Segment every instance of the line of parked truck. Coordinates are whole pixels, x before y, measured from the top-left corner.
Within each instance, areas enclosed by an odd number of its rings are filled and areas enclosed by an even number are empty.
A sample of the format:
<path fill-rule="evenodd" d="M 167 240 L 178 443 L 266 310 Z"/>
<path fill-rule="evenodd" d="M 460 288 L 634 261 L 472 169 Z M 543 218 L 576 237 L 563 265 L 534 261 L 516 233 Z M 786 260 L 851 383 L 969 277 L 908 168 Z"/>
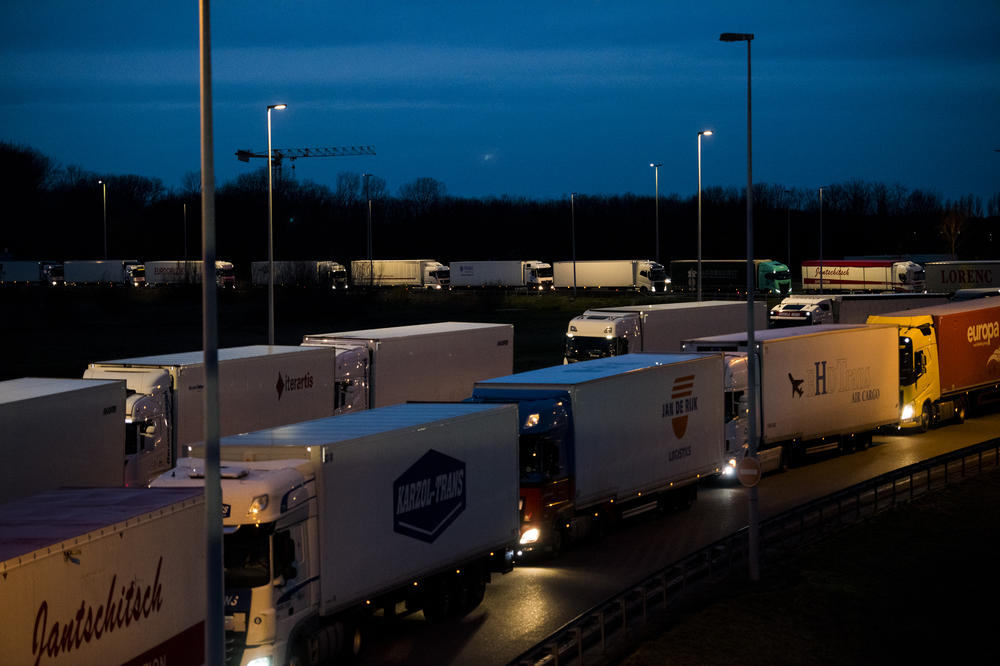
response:
<path fill-rule="evenodd" d="M 702 481 L 729 472 L 747 450 L 747 311 L 745 303 L 706 302 L 586 312 L 568 323 L 568 337 L 588 337 L 579 326 L 590 320 L 606 326 L 589 337 L 621 339 L 592 354 L 547 368 L 512 374 L 513 332 L 509 325 L 448 323 L 305 336 L 302 346 L 220 349 L 219 362 L 227 649 L 232 664 L 321 663 L 334 654 L 360 650 L 367 616 L 422 611 L 429 620 L 460 616 L 480 603 L 492 574 L 510 571 L 517 552 L 558 552 L 566 543 L 641 512 L 691 504 Z M 142 659 L 189 663 L 180 646 L 196 651 L 203 610 L 164 591 L 170 579 L 198 580 L 201 563 L 201 519 L 181 519 L 197 512 L 204 475 L 201 354 L 194 353 L 92 363 L 81 380 L 25 379 L 0 383 L 0 431 L 4 432 L 3 467 L 18 472 L 0 499 L 0 595 L 17 601 L 0 609 L 0 632 L 14 662 L 47 663 Z M 866 322 L 764 330 L 764 305 L 753 311 L 757 348 L 761 467 L 773 470 L 816 449 L 865 449 L 876 430 L 956 420 L 1000 391 L 1000 303 L 990 298 L 870 316 Z M 116 486 L 149 481 L 152 489 L 54 490 L 59 486 Z M 187 526 L 158 529 L 174 514 Z M 618 315 L 632 324 L 617 331 L 609 322 Z M 73 507 L 74 521 L 62 521 L 59 507 Z"/>

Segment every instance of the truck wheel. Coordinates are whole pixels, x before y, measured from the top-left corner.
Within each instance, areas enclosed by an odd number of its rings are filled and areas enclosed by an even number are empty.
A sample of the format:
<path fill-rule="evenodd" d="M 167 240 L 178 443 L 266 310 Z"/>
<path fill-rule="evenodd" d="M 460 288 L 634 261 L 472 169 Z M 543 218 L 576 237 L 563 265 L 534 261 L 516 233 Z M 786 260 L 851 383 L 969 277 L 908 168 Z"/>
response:
<path fill-rule="evenodd" d="M 447 619 L 451 611 L 453 602 L 453 587 L 447 577 L 438 577 L 426 583 L 427 587 L 424 591 L 422 602 L 423 611 L 426 619 L 431 622 L 440 622 Z"/>
<path fill-rule="evenodd" d="M 964 423 L 966 416 L 966 402 L 964 398 L 959 398 L 956 403 L 954 419 L 955 423 L 960 424 Z"/>
<path fill-rule="evenodd" d="M 921 433 L 926 433 L 929 429 L 932 421 L 931 408 L 929 403 L 925 403 L 922 410 L 918 428 Z"/>

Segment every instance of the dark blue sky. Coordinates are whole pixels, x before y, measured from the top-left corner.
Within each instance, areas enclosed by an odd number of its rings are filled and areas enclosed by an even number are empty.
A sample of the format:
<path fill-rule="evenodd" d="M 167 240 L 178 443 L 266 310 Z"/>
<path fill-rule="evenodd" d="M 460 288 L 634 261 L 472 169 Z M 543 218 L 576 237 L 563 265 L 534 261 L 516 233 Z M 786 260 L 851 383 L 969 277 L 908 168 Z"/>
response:
<path fill-rule="evenodd" d="M 266 150 L 266 105 L 285 101 L 290 107 L 271 116 L 275 148 L 375 145 L 377 157 L 311 158 L 297 161 L 296 177 L 334 186 L 338 171 L 371 172 L 384 178 L 392 191 L 413 178 L 429 176 L 444 182 L 449 193 L 461 196 L 506 195 L 548 198 L 575 193 L 653 193 L 652 161 L 661 161 L 660 192 L 692 196 L 697 187 L 696 134 L 710 127 L 716 134 L 703 140 L 703 186 L 744 186 L 746 175 L 746 46 L 719 42 L 720 32 L 755 32 L 752 48 L 754 181 L 809 188 L 856 178 L 936 191 L 947 199 L 969 194 L 987 197 L 1000 190 L 1000 6 L 996 0 L 791 2 L 398 2 L 363 3 L 310 0 L 262 0 L 253 2 L 214 2 L 212 9 L 216 166 L 219 185 L 262 164 L 236 161 L 236 149 Z M 1 9 L 0 138 L 36 148 L 60 163 L 106 174 L 132 173 L 160 178 L 170 188 L 199 167 L 198 2 L 39 0 L 5 4 Z"/>

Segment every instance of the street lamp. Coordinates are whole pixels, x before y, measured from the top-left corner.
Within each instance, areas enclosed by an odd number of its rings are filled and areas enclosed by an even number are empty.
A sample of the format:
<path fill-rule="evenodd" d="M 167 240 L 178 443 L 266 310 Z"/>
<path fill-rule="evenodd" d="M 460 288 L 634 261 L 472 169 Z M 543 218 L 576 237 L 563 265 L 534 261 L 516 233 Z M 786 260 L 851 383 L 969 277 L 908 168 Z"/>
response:
<path fill-rule="evenodd" d="M 575 299 L 577 293 L 576 257 L 575 234 L 575 193 L 571 193 L 571 240 L 572 250 L 573 272 L 573 294 Z"/>
<path fill-rule="evenodd" d="M 751 42 L 754 38 L 753 33 L 721 33 L 719 40 L 725 42 L 736 42 L 745 41 L 747 45 L 747 184 L 746 189 L 747 211 L 747 331 L 748 419 L 748 448 L 747 457 L 757 458 L 757 399 L 756 394 L 757 356 L 754 325 L 754 264 L 752 198 L 752 136 L 751 93 Z M 753 581 L 759 580 L 759 514 L 757 485 L 755 484 L 748 489 L 748 515 L 749 519 L 748 542 L 749 577 Z"/>
<path fill-rule="evenodd" d="M 655 196 L 655 249 L 654 253 L 656 262 L 659 263 L 660 259 L 659 250 L 660 246 L 659 241 L 659 208 L 658 185 L 658 169 L 663 163 L 650 163 L 650 167 L 654 168 Z"/>
<path fill-rule="evenodd" d="M 107 220 L 107 197 L 106 193 L 107 187 L 107 183 L 103 180 L 99 180 L 98 182 L 102 187 L 103 214 L 104 236 L 104 259 L 108 260 L 108 243 Z"/>
<path fill-rule="evenodd" d="M 790 245 L 790 201 L 786 197 L 786 261 L 790 271 L 792 267 Z M 783 195 L 791 195 L 793 191 L 789 190 L 783 190 Z"/>
<path fill-rule="evenodd" d="M 823 193 L 824 187 L 818 188 L 819 194 L 819 280 L 819 291 L 822 295 L 824 289 L 823 278 Z"/>
<path fill-rule="evenodd" d="M 273 256 L 273 183 L 271 129 L 271 110 L 283 110 L 287 108 L 286 104 L 267 105 L 268 162 L 268 345 L 274 345 L 274 279 Z"/>
<path fill-rule="evenodd" d="M 372 224 L 372 200 L 370 194 L 369 183 L 370 173 L 363 174 L 364 181 L 365 195 L 367 203 L 367 248 L 369 263 L 369 287 L 373 286 L 374 282 L 373 269 Z"/>
<path fill-rule="evenodd" d="M 714 132 L 711 130 L 698 131 L 697 140 L 698 174 L 698 195 L 697 199 L 698 209 L 697 246 L 697 301 L 702 301 L 702 189 L 701 166 L 701 140 L 702 136 L 711 136 Z"/>

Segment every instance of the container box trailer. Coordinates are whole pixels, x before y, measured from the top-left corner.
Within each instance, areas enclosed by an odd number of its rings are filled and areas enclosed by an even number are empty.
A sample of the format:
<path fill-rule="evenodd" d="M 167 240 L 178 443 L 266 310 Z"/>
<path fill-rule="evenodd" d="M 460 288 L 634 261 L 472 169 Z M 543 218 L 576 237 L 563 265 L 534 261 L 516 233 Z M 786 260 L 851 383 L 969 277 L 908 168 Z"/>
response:
<path fill-rule="evenodd" d="M 926 278 L 926 286 L 929 291 L 952 293 L 960 289 L 989 288 L 1000 288 L 1000 259 L 990 261 L 951 261 L 929 262 L 925 264 Z"/>
<path fill-rule="evenodd" d="M 901 426 L 917 426 L 923 431 L 935 423 L 951 419 L 960 422 L 964 420 L 968 408 L 1000 400 L 1000 305 L 995 298 L 959 302 L 868 317 L 869 324 L 888 324 L 898 331 L 898 350 L 901 402 Z"/>
<path fill-rule="evenodd" d="M 347 287 L 347 272 L 345 266 L 333 261 L 274 261 L 274 267 L 275 273 L 274 284 L 281 286 L 314 287 L 333 289 L 343 289 Z M 252 283 L 254 287 L 269 286 L 269 265 L 267 261 L 256 261 L 251 263 Z"/>
<path fill-rule="evenodd" d="M 891 312 L 947 303 L 949 298 L 943 294 L 903 293 L 882 293 L 877 294 L 798 295 L 787 297 L 770 311 L 769 319 L 771 327 L 783 327 L 824 324 L 864 324 L 870 315 Z"/>
<path fill-rule="evenodd" d="M 589 260 L 553 262 L 553 288 L 566 288 L 597 289 L 619 290 L 624 289 L 637 291 L 663 293 L 666 289 L 666 275 L 663 265 L 649 260 Z"/>
<path fill-rule="evenodd" d="M 0 283 L 37 283 L 45 281 L 42 262 L 34 261 L 0 261 Z"/>
<path fill-rule="evenodd" d="M 517 532 L 517 409 L 513 406 L 456 404 L 398 405 L 223 438 L 221 442 L 227 643 L 235 648 L 228 664 L 328 663 L 338 653 L 359 651 L 364 619 L 379 609 L 392 616 L 400 603 L 432 620 L 463 615 L 480 603 L 492 572 L 510 571 Z M 202 460 L 189 457 L 153 483 L 155 487 L 204 485 Z"/>
<path fill-rule="evenodd" d="M 152 490 L 148 489 L 104 488 L 100 489 L 66 489 L 35 495 L 0 506 L 0 639 L 4 663 L 55 666 L 81 664 L 168 664 L 172 666 L 196 666 L 204 663 L 206 564 L 204 541 L 205 510 L 202 492 L 189 489 Z"/>
<path fill-rule="evenodd" d="M 683 340 L 700 336 L 726 333 L 745 330 L 747 322 L 747 303 L 732 301 L 703 301 L 693 302 L 614 307 L 590 309 L 569 321 L 565 343 L 564 362 L 569 363 L 603 357 L 620 355 L 631 352 L 650 352 L 659 353 L 680 351 Z M 763 329 L 766 325 L 766 303 L 760 302 L 754 305 L 754 325 Z"/>
<path fill-rule="evenodd" d="M 508 324 L 456 322 L 434 323 L 364 330 L 305 335 L 302 346 L 335 347 L 337 363 L 336 414 L 411 401 L 445 402 L 460 401 L 469 396 L 476 381 L 512 373 L 513 366 L 513 326 Z"/>
<path fill-rule="evenodd" d="M 484 403 L 515 403 L 519 405 L 520 441 L 521 550 L 558 550 L 569 540 L 581 537 L 600 525 L 669 504 L 689 505 L 696 497 L 698 480 L 719 474 L 724 464 L 727 426 L 725 399 L 726 366 L 722 354 L 630 354 L 569 365 L 562 365 L 477 382 L 470 401 Z"/>
<path fill-rule="evenodd" d="M 125 380 L 128 391 L 124 413 L 126 432 L 126 482 L 143 486 L 155 476 L 173 466 L 182 447 L 204 439 L 204 353 L 199 351 L 90 363 L 84 374 L 84 378 Z M 218 349 L 220 435 L 226 435 L 331 415 L 334 408 L 334 356 L 329 350 L 291 346 L 260 346 Z"/>
<path fill-rule="evenodd" d="M 925 290 L 925 273 L 923 267 L 913 261 L 873 260 L 814 260 L 802 262 L 802 291 L 865 292 L 899 291 L 904 292 L 921 292 Z"/>
<path fill-rule="evenodd" d="M 802 329 L 771 329 L 755 332 L 758 364 L 759 436 L 759 458 L 764 471 L 781 468 L 784 462 L 799 461 L 806 452 L 839 448 L 845 452 L 868 447 L 874 432 L 883 427 L 897 425 L 899 420 L 897 332 L 890 326 L 821 325 Z M 747 352 L 746 332 L 707 337 L 684 342 L 685 351 Z"/>
<path fill-rule="evenodd" d="M 4 481 L 0 486 L 0 503 L 65 486 L 91 487 L 124 485 L 123 466 L 126 457 L 124 415 L 126 391 L 124 382 L 30 377 L 0 382 L 0 469 L 5 470 Z"/>
<path fill-rule="evenodd" d="M 68 260 L 63 263 L 64 282 L 68 285 L 96 285 L 100 284 L 113 285 L 140 286 L 144 283 L 144 272 L 141 274 L 134 269 L 141 264 L 137 259 L 120 259 L 118 260 Z"/>
<path fill-rule="evenodd" d="M 535 260 L 523 261 L 514 260 L 510 261 L 466 261 L 450 263 L 450 278 L 452 287 L 481 288 L 525 288 L 535 290 L 544 290 L 552 288 L 553 270 L 550 264 Z"/>
<path fill-rule="evenodd" d="M 747 288 L 747 259 L 735 259 L 733 260 L 702 260 L 702 293 L 745 293 Z M 783 263 L 770 259 L 755 259 L 754 264 L 754 288 L 760 293 L 781 294 L 791 293 L 791 277 L 788 267 Z M 670 262 L 671 291 L 678 293 L 697 293 L 698 264 L 697 260 L 674 260 Z"/>
<path fill-rule="evenodd" d="M 351 263 L 351 285 L 356 287 L 377 286 L 411 286 L 432 289 L 448 288 L 450 281 L 449 267 L 433 259 L 414 259 L 410 260 L 356 260 Z"/>
<path fill-rule="evenodd" d="M 151 261 L 144 264 L 144 275 L 146 284 L 151 286 L 198 284 L 202 283 L 203 261 Z M 236 284 L 234 267 L 232 262 L 216 260 L 216 285 L 223 288 L 235 288 Z"/>

